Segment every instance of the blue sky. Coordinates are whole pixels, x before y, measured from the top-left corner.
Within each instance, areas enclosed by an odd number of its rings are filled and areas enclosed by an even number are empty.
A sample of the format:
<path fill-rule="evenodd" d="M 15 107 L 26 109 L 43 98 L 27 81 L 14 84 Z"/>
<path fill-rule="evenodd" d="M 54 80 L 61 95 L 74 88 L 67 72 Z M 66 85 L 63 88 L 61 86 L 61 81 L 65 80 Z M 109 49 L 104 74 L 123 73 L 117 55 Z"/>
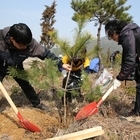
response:
<path fill-rule="evenodd" d="M 7 0 L 3 0 L 5 1 L 1 1 L 0 8 L 0 15 L 1 19 L 0 24 L 0 29 L 4 28 L 4 27 L 13 25 L 14 23 L 18 23 L 22 22 L 27 24 L 31 29 L 33 34 L 33 37 L 38 41 L 40 41 L 41 29 L 40 23 L 43 22 L 39 19 L 41 19 L 43 11 L 45 10 L 45 5 L 51 6 L 51 5 L 54 0 Z M 56 19 L 56 24 L 55 22 L 54 26 L 58 31 L 59 35 L 61 38 L 65 38 L 72 39 L 74 33 L 73 32 L 74 28 L 77 26 L 75 22 L 71 20 L 71 18 L 73 15 L 73 11 L 70 6 L 70 4 L 71 0 L 56 0 L 56 5 L 57 3 L 56 9 L 57 11 L 55 19 Z M 140 16 L 139 12 L 140 8 L 140 0 L 128 0 L 126 4 L 126 5 L 130 5 L 132 6 L 130 10 L 128 12 L 133 18 L 134 22 L 136 22 L 139 26 L 140 24 Z M 85 28 L 85 30 L 86 30 L 92 34 L 94 36 L 96 36 L 97 32 L 97 27 L 94 27 L 94 22 L 90 22 Z M 104 32 L 104 28 L 102 28 L 101 35 L 101 37 L 105 36 Z"/>

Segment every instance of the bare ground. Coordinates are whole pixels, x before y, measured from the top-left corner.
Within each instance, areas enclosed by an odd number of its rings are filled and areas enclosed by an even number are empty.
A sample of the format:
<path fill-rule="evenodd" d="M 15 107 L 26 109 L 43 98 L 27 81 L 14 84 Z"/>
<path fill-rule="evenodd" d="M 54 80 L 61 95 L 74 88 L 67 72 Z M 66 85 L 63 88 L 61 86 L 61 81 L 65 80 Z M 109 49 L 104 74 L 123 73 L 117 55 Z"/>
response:
<path fill-rule="evenodd" d="M 134 101 L 135 94 L 130 95 L 126 94 L 124 88 L 128 88 L 136 85 L 134 82 L 128 82 L 126 87 L 124 87 L 124 84 L 110 95 L 104 103 L 100 106 L 99 110 L 95 115 L 91 116 L 84 120 L 76 122 L 72 113 L 68 113 L 67 119 L 67 123 L 65 126 L 63 122 L 63 117 L 61 101 L 57 99 L 53 98 L 45 92 L 40 92 L 39 96 L 40 96 L 42 102 L 51 108 L 50 112 L 41 111 L 41 110 L 33 108 L 25 96 L 22 92 L 11 92 L 11 88 L 17 84 L 13 80 L 5 79 L 3 82 L 3 84 L 6 89 L 14 102 L 18 108 L 24 119 L 29 121 L 37 126 L 41 129 L 41 132 L 37 132 L 33 133 L 25 129 L 19 125 L 18 119 L 16 115 L 4 97 L 0 96 L 1 97 L 0 102 L 0 140 L 44 140 L 52 137 L 82 130 L 96 126 L 101 126 L 105 132 L 105 134 L 98 137 L 89 139 L 90 140 L 94 139 L 97 140 L 140 140 L 140 125 L 139 121 L 135 122 L 130 122 L 126 120 L 120 119 L 120 116 L 126 113 L 132 109 L 134 105 L 132 101 Z"/>

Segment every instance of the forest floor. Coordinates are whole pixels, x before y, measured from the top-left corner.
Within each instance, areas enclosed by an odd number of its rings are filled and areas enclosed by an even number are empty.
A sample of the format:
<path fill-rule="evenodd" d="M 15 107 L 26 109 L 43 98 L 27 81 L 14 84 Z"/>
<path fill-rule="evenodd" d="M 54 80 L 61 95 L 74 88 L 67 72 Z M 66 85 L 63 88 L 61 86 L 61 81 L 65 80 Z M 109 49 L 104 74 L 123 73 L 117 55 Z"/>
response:
<path fill-rule="evenodd" d="M 91 116 L 84 120 L 79 121 L 75 121 L 75 116 L 70 111 L 67 115 L 67 122 L 68 123 L 64 124 L 63 117 L 63 109 L 61 101 L 56 96 L 52 96 L 52 94 L 47 92 L 42 91 L 38 91 L 38 95 L 43 103 L 51 109 L 49 112 L 41 111 L 43 110 L 33 108 L 28 100 L 22 91 L 18 89 L 16 82 L 8 78 L 4 78 L 3 84 L 9 94 L 14 102 L 19 111 L 22 115 L 24 119 L 29 121 L 40 128 L 42 132 L 31 132 L 25 129 L 19 124 L 17 116 L 6 100 L 1 93 L 0 98 L 0 140 L 46 140 L 49 138 L 74 132 L 94 127 L 95 126 L 101 126 L 105 132 L 104 134 L 95 138 L 90 138 L 89 140 L 134 140 L 140 140 L 140 122 L 139 120 L 131 122 L 125 119 L 120 119 L 122 115 L 130 111 L 134 107 L 135 94 L 131 87 L 135 87 L 134 81 L 128 82 L 125 86 L 122 81 L 122 85 L 118 89 L 113 91 L 111 94 L 104 102 L 100 107 L 98 112 L 94 115 Z M 73 109 L 71 104 L 68 109 Z M 81 107 L 82 106 L 87 103 L 81 103 Z M 78 106 L 78 103 L 73 106 Z"/>

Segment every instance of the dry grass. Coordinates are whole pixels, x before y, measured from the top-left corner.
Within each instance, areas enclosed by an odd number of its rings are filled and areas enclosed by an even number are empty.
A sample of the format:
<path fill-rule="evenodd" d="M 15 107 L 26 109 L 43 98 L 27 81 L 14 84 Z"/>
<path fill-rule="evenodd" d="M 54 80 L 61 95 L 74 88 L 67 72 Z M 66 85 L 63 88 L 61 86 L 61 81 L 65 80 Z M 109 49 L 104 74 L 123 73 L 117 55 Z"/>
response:
<path fill-rule="evenodd" d="M 121 116 L 122 116 L 127 113 L 134 107 L 134 103 L 133 102 L 135 97 L 135 93 L 129 94 L 128 95 L 126 91 L 127 87 L 135 87 L 134 84 L 136 83 L 132 82 L 128 82 L 126 87 L 125 88 L 122 82 L 122 86 L 112 93 L 100 107 L 98 113 L 94 115 L 87 118 L 87 119 L 76 122 L 75 121 L 70 124 L 69 125 L 67 128 L 63 129 L 59 129 L 55 136 L 63 135 L 65 134 L 74 132 L 90 128 L 96 126 L 102 126 L 102 127 L 105 132 L 105 134 L 101 136 L 95 138 L 91 138 L 88 140 L 93 140 L 91 139 L 98 140 L 139 140 L 140 138 L 140 134 L 139 136 L 140 130 L 140 123 L 138 122 L 130 122 L 126 120 L 121 119 L 120 115 Z"/>
<path fill-rule="evenodd" d="M 3 112 L 4 113 L 13 115 L 12 109 L 5 107 L 9 105 L 8 104 L 5 100 L 1 99 L 0 101 L 1 107 L 1 113 L 0 118 L 1 120 L 5 119 L 6 123 L 6 126 L 0 126 L 1 134 L 0 132 L 0 137 L 2 140 L 2 136 L 6 136 L 3 138 L 7 138 L 7 140 L 18 140 L 16 139 L 18 136 L 19 140 L 33 140 L 37 139 L 42 140 L 52 137 L 66 134 L 90 128 L 96 126 L 102 126 L 102 127 L 105 132 L 105 134 L 95 138 L 91 138 L 88 140 L 139 140 L 140 138 L 140 124 L 137 122 L 128 122 L 130 121 L 120 119 L 120 117 L 130 111 L 133 107 L 134 105 L 132 101 L 134 101 L 135 97 L 134 90 L 130 89 L 130 87 L 135 87 L 135 83 L 133 82 L 128 82 L 126 87 L 123 82 L 121 87 L 120 87 L 109 96 L 99 108 L 99 112 L 92 116 L 91 116 L 84 120 L 79 121 L 75 121 L 74 118 L 73 114 L 71 112 L 74 108 L 80 106 L 80 108 L 86 104 L 86 102 L 82 103 L 73 103 L 73 105 L 69 106 L 69 108 L 70 112 L 68 113 L 67 120 L 67 125 L 63 125 L 63 111 L 61 102 L 58 97 L 57 100 L 49 100 L 51 92 L 47 93 L 46 93 L 42 91 L 39 95 L 43 103 L 49 106 L 52 110 L 52 112 L 48 113 L 42 112 L 38 110 L 34 110 L 31 106 L 26 97 L 20 93 L 18 94 L 12 94 L 12 98 L 16 104 L 16 105 L 20 107 L 24 113 L 24 116 L 28 118 L 32 119 L 32 116 L 36 116 L 36 119 L 30 121 L 36 122 L 42 128 L 42 132 L 40 133 L 30 133 L 26 131 L 23 131 L 24 129 L 19 128 L 8 119 L 10 118 L 3 118 L 4 116 Z M 17 86 L 15 82 L 11 82 L 11 78 L 10 80 L 4 80 L 4 87 L 5 85 L 7 91 L 11 94 L 11 88 L 16 85 Z M 13 125 L 16 132 L 16 134 L 11 132 L 11 128 L 13 128 Z M 2 134 L 3 130 L 5 130 L 4 133 L 3 132 Z M 19 135 L 20 133 L 20 137 L 19 139 Z M 21 132 L 22 129 L 22 134 Z"/>

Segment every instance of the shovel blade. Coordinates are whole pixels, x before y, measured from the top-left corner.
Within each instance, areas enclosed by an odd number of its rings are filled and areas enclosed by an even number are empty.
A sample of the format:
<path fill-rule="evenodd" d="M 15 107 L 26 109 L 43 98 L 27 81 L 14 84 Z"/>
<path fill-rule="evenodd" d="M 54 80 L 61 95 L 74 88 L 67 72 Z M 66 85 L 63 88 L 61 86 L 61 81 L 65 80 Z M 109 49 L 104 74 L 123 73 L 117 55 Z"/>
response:
<path fill-rule="evenodd" d="M 20 125 L 24 128 L 32 132 L 41 132 L 41 130 L 36 126 L 30 122 L 24 119 L 23 118 L 19 111 L 18 110 L 17 116 L 19 120 Z"/>
<path fill-rule="evenodd" d="M 85 119 L 91 115 L 92 115 L 98 112 L 98 110 L 96 102 L 93 102 L 83 107 L 77 114 L 75 118 L 77 122 L 78 121 L 84 119 Z"/>
<path fill-rule="evenodd" d="M 26 120 L 22 121 L 19 120 L 20 125 L 26 129 L 32 132 L 41 132 L 41 130 L 36 126 L 30 122 Z"/>

